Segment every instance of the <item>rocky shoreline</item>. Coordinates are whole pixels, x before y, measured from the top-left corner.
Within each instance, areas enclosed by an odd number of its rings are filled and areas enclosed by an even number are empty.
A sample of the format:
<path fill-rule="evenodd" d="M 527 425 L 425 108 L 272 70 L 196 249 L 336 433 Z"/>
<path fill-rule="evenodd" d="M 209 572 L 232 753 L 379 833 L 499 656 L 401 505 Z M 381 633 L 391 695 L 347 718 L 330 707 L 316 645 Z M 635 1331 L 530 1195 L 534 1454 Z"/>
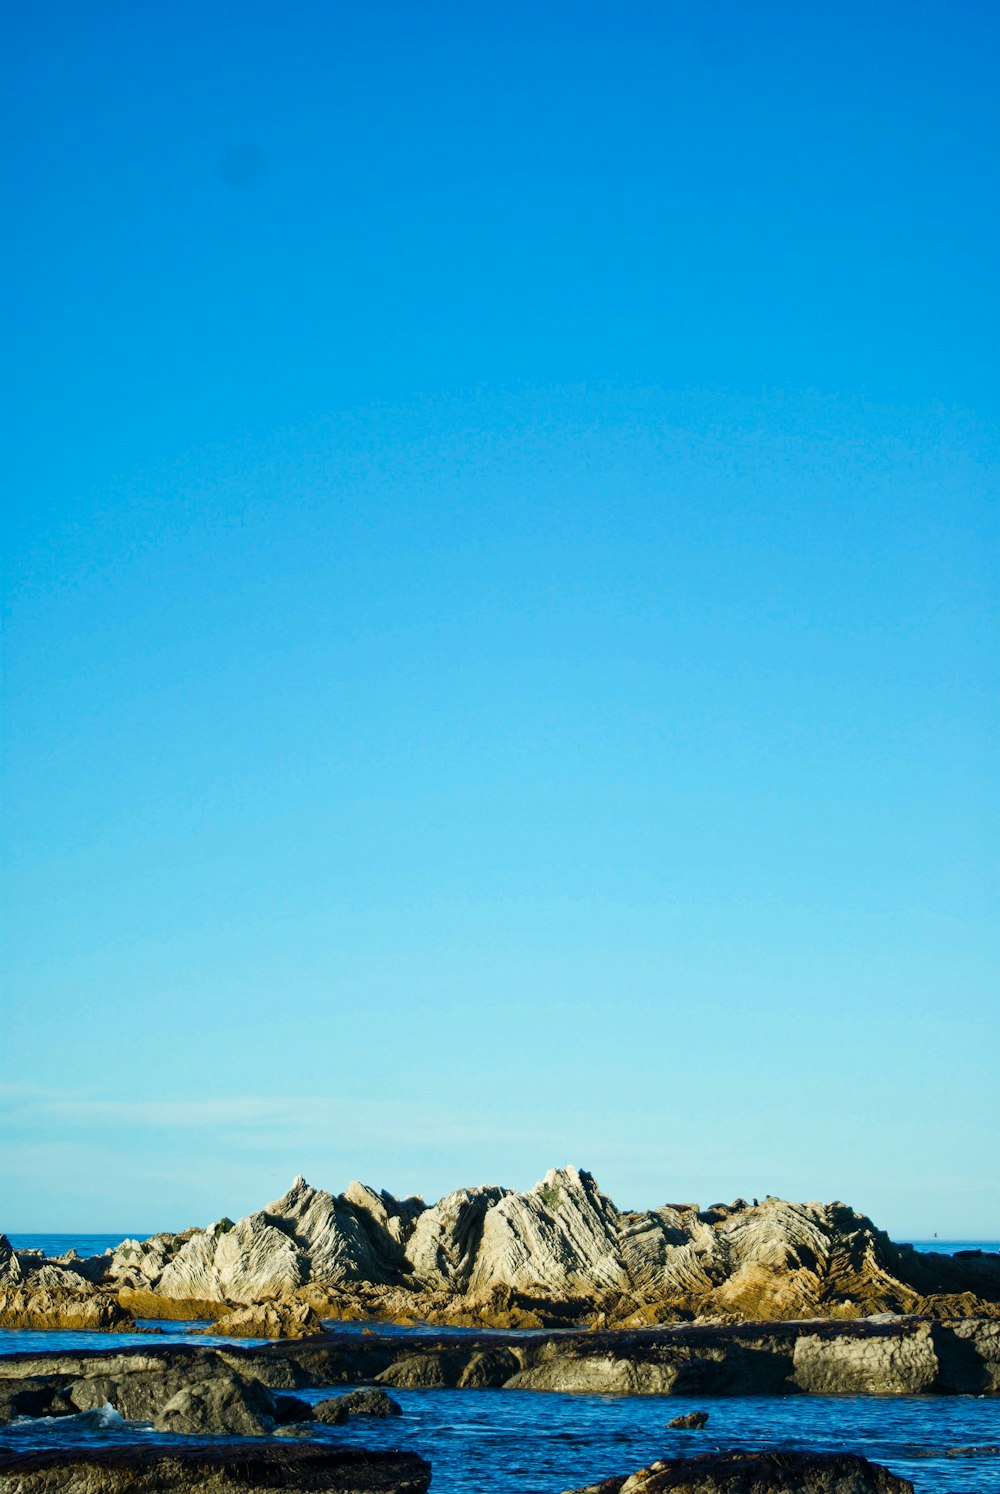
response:
<path fill-rule="evenodd" d="M 312 1187 L 299 1177 L 284 1196 L 236 1222 L 223 1218 L 206 1227 L 125 1242 L 104 1256 L 47 1258 L 37 1251 L 17 1251 L 0 1235 L 0 1327 L 135 1330 L 136 1319 L 211 1319 L 223 1336 L 309 1338 L 326 1318 L 512 1329 L 581 1326 L 625 1329 L 684 1322 L 792 1321 L 813 1318 L 856 1320 L 887 1312 L 938 1320 L 1000 1318 L 1000 1256 L 978 1251 L 940 1257 L 895 1244 L 865 1216 L 840 1203 L 792 1203 L 776 1198 L 711 1205 L 679 1204 L 643 1211 L 620 1211 L 586 1172 L 561 1167 L 523 1194 L 494 1186 L 460 1189 L 430 1206 L 353 1183 L 339 1196 Z"/>
<path fill-rule="evenodd" d="M 760 1323 L 736 1325 L 683 1325 L 654 1329 L 517 1334 L 446 1334 L 417 1338 L 385 1333 L 332 1333 L 299 1342 L 214 1347 L 149 1338 L 149 1347 L 11 1354 L 0 1357 L 0 1404 L 12 1405 L 23 1391 L 31 1391 L 32 1404 L 74 1410 L 107 1403 L 127 1417 L 137 1404 L 151 1408 L 170 1386 L 180 1388 L 214 1376 L 234 1375 L 276 1391 L 331 1385 L 373 1384 L 389 1388 L 544 1390 L 565 1392 L 699 1396 L 837 1394 L 932 1395 L 994 1395 L 1000 1393 L 1000 1322 L 993 1320 L 928 1321 L 916 1317 L 887 1321 Z"/>

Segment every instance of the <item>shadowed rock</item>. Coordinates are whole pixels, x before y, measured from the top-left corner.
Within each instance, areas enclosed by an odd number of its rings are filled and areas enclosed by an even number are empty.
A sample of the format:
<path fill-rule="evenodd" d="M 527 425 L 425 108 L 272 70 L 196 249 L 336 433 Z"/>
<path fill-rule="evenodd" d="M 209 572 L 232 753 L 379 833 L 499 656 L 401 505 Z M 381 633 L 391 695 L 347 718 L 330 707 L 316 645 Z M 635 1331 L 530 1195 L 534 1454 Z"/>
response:
<path fill-rule="evenodd" d="M 0 1494 L 95 1494 L 206 1494 L 320 1494 L 426 1494 L 430 1481 L 430 1466 L 416 1455 L 396 1451 L 376 1452 L 289 1441 L 262 1443 L 237 1443 L 222 1447 L 165 1449 L 146 1446 L 9 1454 L 0 1454 Z"/>
<path fill-rule="evenodd" d="M 229 1371 L 220 1373 L 180 1390 L 165 1403 L 155 1416 L 153 1424 L 157 1431 L 182 1435 L 212 1435 L 261 1436 L 272 1430 L 276 1417 L 275 1398 L 265 1386 Z"/>
<path fill-rule="evenodd" d="M 659 1461 L 631 1475 L 613 1478 L 565 1494 L 665 1494 L 671 1490 L 681 1494 L 913 1494 L 913 1485 L 883 1467 L 858 1456 L 845 1454 L 829 1455 L 806 1453 L 726 1452 L 685 1459 Z"/>
<path fill-rule="evenodd" d="M 320 1341 L 217 1348 L 152 1339 L 150 1349 L 55 1352 L 0 1356 L 0 1405 L 16 1395 L 19 1381 L 32 1395 L 66 1393 L 77 1410 L 112 1405 L 127 1419 L 151 1419 L 180 1390 L 204 1379 L 233 1372 L 279 1392 L 339 1384 L 410 1388 L 492 1388 L 706 1397 L 811 1393 L 912 1394 L 995 1394 L 1000 1392 L 1000 1322 L 965 1320 L 952 1324 L 900 1319 L 888 1321 L 681 1325 L 656 1329 L 542 1333 L 525 1337 L 461 1333 L 406 1339 L 394 1334 L 333 1334 Z"/>

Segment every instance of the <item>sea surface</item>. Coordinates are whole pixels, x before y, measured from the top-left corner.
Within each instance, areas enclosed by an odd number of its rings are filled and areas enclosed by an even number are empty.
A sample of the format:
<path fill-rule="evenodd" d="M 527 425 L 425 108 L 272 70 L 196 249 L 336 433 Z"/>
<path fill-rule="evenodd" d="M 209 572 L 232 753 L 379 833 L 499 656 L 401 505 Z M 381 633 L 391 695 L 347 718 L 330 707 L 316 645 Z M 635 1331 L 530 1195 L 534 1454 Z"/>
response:
<path fill-rule="evenodd" d="M 309 1433 L 318 1440 L 377 1448 L 397 1447 L 421 1453 L 433 1466 L 432 1494 L 553 1494 L 648 1465 L 653 1459 L 730 1448 L 859 1452 L 911 1480 L 918 1494 L 997 1494 L 1000 1489 L 1000 1400 L 975 1397 L 835 1397 L 741 1398 L 629 1397 L 491 1390 L 393 1391 L 404 1415 L 387 1420 L 359 1417 L 337 1427 L 314 1426 Z M 0 1430 L 0 1448 L 7 1450 L 136 1442 L 166 1446 L 194 1440 L 157 1435 L 149 1426 L 124 1423 L 110 1408 L 66 1418 L 23 1420 Z M 696 1408 L 709 1411 L 708 1427 L 696 1433 L 668 1429 L 667 1420 Z M 340 1386 L 295 1392 L 313 1400 L 344 1392 Z"/>
<path fill-rule="evenodd" d="M 737 1447 L 859 1452 L 910 1480 L 918 1494 L 1000 1494 L 1000 1397 L 799 1396 L 783 1398 L 631 1397 L 486 1390 L 394 1391 L 404 1414 L 388 1421 L 360 1417 L 332 1429 L 317 1425 L 311 1434 L 320 1440 L 373 1447 L 400 1447 L 421 1453 L 433 1464 L 432 1494 L 479 1494 L 487 1487 L 499 1494 L 554 1494 L 644 1466 L 658 1458 Z M 151 1427 L 125 1423 L 109 1408 L 68 1418 L 24 1420 L 0 1430 L 0 1449 L 137 1441 L 167 1445 L 191 1440 L 157 1435 Z M 147 1335 L 0 1330 L 0 1354 L 151 1344 Z M 8 1236 L 16 1249 L 39 1248 L 52 1255 L 74 1248 L 81 1256 L 99 1254 L 128 1238 L 147 1238 L 150 1230 L 122 1234 L 20 1234 Z M 963 1249 L 999 1250 L 1000 1241 L 912 1241 L 918 1249 L 949 1253 Z M 696 1433 L 668 1429 L 667 1421 L 694 1408 L 709 1411 L 708 1428 Z M 148 1323 L 171 1337 L 208 1323 Z M 344 1391 L 344 1386 L 297 1392 L 312 1400 Z M 431 1329 L 379 1325 L 379 1331 L 418 1335 Z M 228 1341 L 208 1334 L 196 1340 L 207 1345 Z M 336 1325 L 340 1330 L 361 1331 L 364 1324 Z"/>
<path fill-rule="evenodd" d="M 113 1250 L 126 1239 L 145 1240 L 158 1231 L 146 1229 L 129 1232 L 87 1233 L 48 1233 L 36 1232 L 7 1234 L 15 1250 L 40 1249 L 48 1256 L 60 1255 L 73 1248 L 82 1257 L 104 1254 L 106 1250 Z M 909 1243 L 920 1251 L 951 1254 L 961 1250 L 978 1249 L 990 1252 L 1000 1252 L 1000 1240 L 955 1240 L 934 1239 L 918 1241 L 900 1241 L 895 1243 Z"/>

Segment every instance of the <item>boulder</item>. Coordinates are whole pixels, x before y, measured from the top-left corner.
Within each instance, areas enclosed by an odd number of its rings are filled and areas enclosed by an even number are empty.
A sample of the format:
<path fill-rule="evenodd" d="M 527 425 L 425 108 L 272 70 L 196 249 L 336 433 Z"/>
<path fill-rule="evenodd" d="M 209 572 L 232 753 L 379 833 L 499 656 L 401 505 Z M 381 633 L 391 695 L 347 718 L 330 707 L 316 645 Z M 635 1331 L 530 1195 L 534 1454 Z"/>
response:
<path fill-rule="evenodd" d="M 684 1415 L 680 1415 L 667 1422 L 667 1426 L 672 1429 L 689 1430 L 700 1430 L 704 1428 L 709 1419 L 708 1413 L 702 1412 L 693 1412 Z"/>
<path fill-rule="evenodd" d="M 921 1394 L 931 1389 L 938 1379 L 939 1365 L 930 1323 L 916 1322 L 899 1328 L 890 1325 L 884 1333 L 877 1332 L 863 1336 L 802 1334 L 796 1338 L 793 1353 L 793 1380 L 798 1389 L 811 1393 L 861 1393 Z"/>
<path fill-rule="evenodd" d="M 180 1390 L 165 1403 L 153 1419 L 154 1428 L 160 1432 L 188 1435 L 260 1436 L 272 1431 L 276 1418 L 276 1407 L 273 1394 L 258 1382 L 249 1380 L 230 1371 L 201 1380 Z"/>
<path fill-rule="evenodd" d="M 368 1389 L 351 1392 L 339 1398 L 340 1404 L 348 1415 L 363 1415 L 384 1418 L 402 1415 L 402 1409 L 398 1402 L 380 1389 Z"/>
<path fill-rule="evenodd" d="M 280 1425 L 306 1423 L 313 1419 L 314 1409 L 312 1403 L 294 1395 L 280 1394 L 274 1397 L 276 1422 Z"/>
<path fill-rule="evenodd" d="M 235 1306 L 204 1328 L 191 1330 L 192 1334 L 261 1338 L 283 1339 L 313 1337 L 323 1332 L 322 1322 L 314 1310 L 306 1303 L 285 1300 Z"/>
<path fill-rule="evenodd" d="M 316 1421 L 328 1425 L 334 1425 L 346 1422 L 348 1415 L 347 1409 L 343 1406 L 343 1397 L 331 1397 L 316 1402 L 313 1406 L 313 1416 Z"/>

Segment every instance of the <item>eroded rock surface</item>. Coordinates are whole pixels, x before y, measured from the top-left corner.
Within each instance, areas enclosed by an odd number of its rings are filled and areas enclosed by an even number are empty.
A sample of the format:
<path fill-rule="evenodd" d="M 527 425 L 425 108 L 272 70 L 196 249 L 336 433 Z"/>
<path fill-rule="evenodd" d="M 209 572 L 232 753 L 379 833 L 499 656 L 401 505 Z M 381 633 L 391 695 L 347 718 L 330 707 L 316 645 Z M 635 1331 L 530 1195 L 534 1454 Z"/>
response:
<path fill-rule="evenodd" d="M 96 1291 L 85 1282 L 80 1289 L 66 1289 L 44 1286 L 36 1288 L 26 1285 L 0 1290 L 0 1327 L 31 1329 L 57 1328 L 71 1330 L 135 1331 L 135 1324 L 131 1316 L 111 1294 Z"/>
<path fill-rule="evenodd" d="M 667 1494 L 667 1490 L 681 1494 L 913 1494 L 913 1485 L 880 1465 L 851 1454 L 828 1455 L 805 1453 L 733 1452 L 707 1454 L 697 1458 L 659 1461 L 630 1475 L 613 1478 L 565 1494 Z"/>
<path fill-rule="evenodd" d="M 339 1196 L 314 1188 L 298 1177 L 285 1195 L 239 1221 L 124 1242 L 112 1255 L 87 1261 L 45 1261 L 35 1252 L 14 1252 L 0 1236 L 0 1315 L 5 1296 L 23 1316 L 49 1292 L 114 1295 L 132 1314 L 219 1317 L 236 1310 L 224 1332 L 289 1336 L 316 1332 L 317 1323 L 301 1306 L 321 1317 L 362 1317 L 504 1327 L 556 1326 L 560 1321 L 626 1327 L 699 1319 L 735 1322 L 833 1316 L 849 1319 L 887 1312 L 943 1318 L 1000 1316 L 1000 1255 L 934 1256 L 896 1245 L 866 1217 L 840 1203 L 792 1203 L 774 1198 L 722 1205 L 668 1204 L 657 1210 L 622 1212 L 600 1189 L 590 1173 L 564 1166 L 522 1194 L 499 1187 L 460 1188 L 429 1208 L 418 1198 L 399 1200 L 355 1181 Z M 249 1304 L 264 1308 L 258 1324 L 238 1311 Z"/>
<path fill-rule="evenodd" d="M 749 1325 L 683 1325 L 671 1328 L 515 1336 L 463 1334 L 403 1340 L 395 1334 L 332 1334 L 323 1340 L 218 1348 L 152 1339 L 147 1350 L 0 1355 L 0 1414 L 24 1395 L 24 1414 L 39 1415 L 112 1406 L 127 1419 L 152 1420 L 179 1390 L 232 1373 L 276 1391 L 364 1384 L 405 1388 L 493 1388 L 710 1397 L 812 1393 L 919 1394 L 997 1394 L 1000 1390 L 1000 1326 L 994 1321 L 929 1324 L 916 1318 L 887 1323 L 853 1322 L 764 1323 Z"/>
<path fill-rule="evenodd" d="M 426 1494 L 430 1481 L 430 1466 L 417 1455 L 394 1451 L 380 1452 L 284 1441 L 277 1443 L 234 1443 L 224 1447 L 166 1449 L 129 1445 L 111 1450 L 64 1451 L 0 1456 L 0 1494 L 98 1494 L 187 1494 L 196 1489 L 201 1494 L 272 1494 L 278 1489 L 290 1494 Z"/>

